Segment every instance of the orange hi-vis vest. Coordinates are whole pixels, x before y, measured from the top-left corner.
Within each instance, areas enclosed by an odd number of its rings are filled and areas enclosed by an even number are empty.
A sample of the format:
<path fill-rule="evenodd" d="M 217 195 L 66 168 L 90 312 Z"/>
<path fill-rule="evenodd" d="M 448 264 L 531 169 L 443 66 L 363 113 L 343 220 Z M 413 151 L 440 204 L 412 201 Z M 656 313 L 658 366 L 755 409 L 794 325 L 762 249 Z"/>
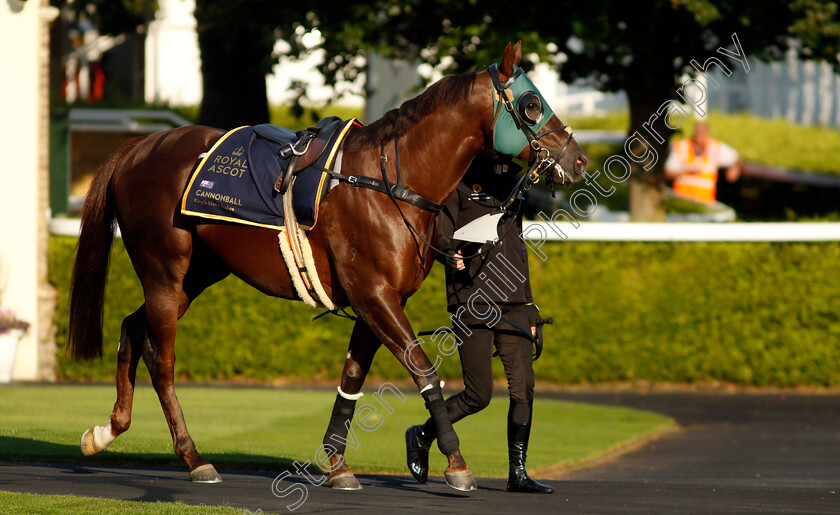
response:
<path fill-rule="evenodd" d="M 721 140 L 708 139 L 705 150 L 701 156 L 695 155 L 693 142 L 689 139 L 681 139 L 674 143 L 674 150 L 683 163 L 692 168 L 699 168 L 699 172 L 686 172 L 681 174 L 674 180 L 673 189 L 676 194 L 706 203 L 714 203 L 716 199 L 716 189 L 719 165 L 719 156 L 721 145 Z"/>

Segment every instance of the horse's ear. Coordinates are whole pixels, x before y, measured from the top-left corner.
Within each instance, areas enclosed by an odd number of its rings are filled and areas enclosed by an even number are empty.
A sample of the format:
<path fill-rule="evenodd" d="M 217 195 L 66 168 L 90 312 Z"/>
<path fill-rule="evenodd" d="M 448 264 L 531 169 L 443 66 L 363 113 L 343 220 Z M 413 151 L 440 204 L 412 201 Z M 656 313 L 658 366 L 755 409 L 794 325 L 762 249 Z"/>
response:
<path fill-rule="evenodd" d="M 519 64 L 521 59 L 521 41 L 519 41 L 514 45 L 508 42 L 501 64 L 500 71 L 504 74 L 508 76 L 512 75 L 514 71 L 513 66 Z"/>

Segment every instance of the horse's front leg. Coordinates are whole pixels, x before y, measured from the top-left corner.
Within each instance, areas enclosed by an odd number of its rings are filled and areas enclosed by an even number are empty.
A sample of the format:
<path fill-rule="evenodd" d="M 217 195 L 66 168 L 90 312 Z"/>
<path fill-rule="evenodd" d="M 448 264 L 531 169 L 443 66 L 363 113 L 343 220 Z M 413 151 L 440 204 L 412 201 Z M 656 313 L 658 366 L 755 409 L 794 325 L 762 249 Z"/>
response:
<path fill-rule="evenodd" d="M 424 399 L 436 429 L 438 447 L 448 460 L 448 465 L 444 475 L 447 484 L 457 490 L 466 491 L 476 490 L 477 486 L 469 468 L 461 454 L 459 441 L 448 415 L 445 405 L 439 379 L 436 370 L 415 339 L 413 331 L 397 295 L 377 288 L 366 288 L 364 292 L 372 293 L 361 299 L 353 299 L 353 308 L 367 324 L 373 333 L 395 356 L 409 372 Z"/>
<path fill-rule="evenodd" d="M 361 397 L 361 389 L 375 354 L 381 343 L 363 320 L 357 320 L 352 333 L 347 357 L 327 430 L 323 439 L 324 449 L 335 449 L 330 458 L 329 482 L 333 489 L 358 490 L 362 488 L 346 462 L 345 454 L 348 435 L 355 408 L 356 400 Z"/>

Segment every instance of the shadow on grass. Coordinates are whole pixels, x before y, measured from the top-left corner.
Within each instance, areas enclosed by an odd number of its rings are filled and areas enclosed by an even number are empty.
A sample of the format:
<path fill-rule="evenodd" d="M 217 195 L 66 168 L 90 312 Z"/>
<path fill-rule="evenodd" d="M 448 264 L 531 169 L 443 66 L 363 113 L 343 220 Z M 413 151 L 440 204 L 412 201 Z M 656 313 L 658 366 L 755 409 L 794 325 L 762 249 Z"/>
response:
<path fill-rule="evenodd" d="M 82 456 L 79 446 L 63 444 L 28 438 L 9 436 L 0 436 L 0 461 L 51 463 L 77 463 L 87 465 L 125 465 L 158 466 L 187 469 L 185 463 L 173 453 L 169 454 L 157 453 L 130 453 L 105 451 L 93 456 Z M 202 455 L 218 469 L 225 469 L 281 472 L 285 470 L 293 471 L 295 459 L 238 453 L 225 453 L 221 454 L 207 453 Z M 301 459 L 301 463 L 307 460 Z"/>

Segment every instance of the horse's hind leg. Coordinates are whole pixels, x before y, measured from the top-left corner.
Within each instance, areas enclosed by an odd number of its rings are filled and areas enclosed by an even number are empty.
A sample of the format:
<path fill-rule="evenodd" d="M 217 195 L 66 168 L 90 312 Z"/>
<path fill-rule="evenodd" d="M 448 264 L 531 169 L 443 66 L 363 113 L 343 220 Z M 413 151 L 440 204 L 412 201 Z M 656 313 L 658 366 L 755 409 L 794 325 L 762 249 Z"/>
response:
<path fill-rule="evenodd" d="M 325 449 L 335 449 L 334 453 L 330 454 L 329 482 L 334 489 L 349 490 L 358 490 L 362 487 L 346 463 L 345 455 L 348 433 L 353 416 L 356 400 L 361 396 L 360 391 L 371 365 L 374 355 L 381 344 L 365 322 L 357 319 L 352 334 L 347 357 L 329 424 L 323 442 Z"/>
<path fill-rule="evenodd" d="M 149 338 L 143 347 L 142 355 L 151 375 L 153 386 L 158 396 L 171 433 L 175 453 L 185 461 L 190 470 L 190 478 L 195 482 L 217 483 L 222 480 L 213 466 L 199 454 L 188 431 L 181 407 L 174 389 L 174 349 L 177 321 L 186 311 L 192 300 L 208 286 L 227 276 L 229 272 L 217 263 L 215 259 L 202 259 L 194 253 L 194 258 L 183 278 L 182 282 L 169 281 L 151 285 L 144 284 L 146 295 L 146 319 Z"/>
<path fill-rule="evenodd" d="M 136 369 L 141 355 L 150 371 L 153 385 L 159 397 L 173 440 L 174 451 L 189 465 L 191 480 L 199 482 L 217 482 L 222 481 L 213 466 L 199 455 L 190 436 L 174 388 L 174 343 L 177 320 L 185 313 L 191 301 L 207 287 L 227 276 L 229 272 L 217 261 L 207 258 L 194 259 L 186 274 L 182 283 L 172 282 L 165 284 L 146 284 L 146 303 L 123 320 L 119 349 L 116 380 L 117 400 L 108 423 L 105 427 L 96 426 L 83 433 L 81 447 L 84 455 L 93 455 L 103 450 L 120 434 L 130 427 Z"/>
<path fill-rule="evenodd" d="M 130 424 L 136 372 L 144 343 L 147 339 L 145 325 L 145 306 L 141 306 L 139 309 L 124 319 L 122 323 L 121 335 L 118 348 L 118 359 L 116 379 L 117 399 L 108 423 L 105 427 L 96 426 L 86 431 L 82 436 L 81 449 L 83 454 L 89 456 L 104 450 L 118 436 L 129 428 Z"/>
<path fill-rule="evenodd" d="M 153 386 L 158 396 L 173 439 L 174 452 L 185 461 L 190 470 L 190 477 L 193 481 L 204 482 L 221 482 L 220 478 L 212 465 L 199 454 L 188 431 L 181 407 L 174 389 L 174 347 L 177 317 L 177 305 L 162 300 L 150 302 L 147 295 L 147 305 L 148 329 L 151 337 L 144 346 L 142 355 L 151 375 Z"/>

